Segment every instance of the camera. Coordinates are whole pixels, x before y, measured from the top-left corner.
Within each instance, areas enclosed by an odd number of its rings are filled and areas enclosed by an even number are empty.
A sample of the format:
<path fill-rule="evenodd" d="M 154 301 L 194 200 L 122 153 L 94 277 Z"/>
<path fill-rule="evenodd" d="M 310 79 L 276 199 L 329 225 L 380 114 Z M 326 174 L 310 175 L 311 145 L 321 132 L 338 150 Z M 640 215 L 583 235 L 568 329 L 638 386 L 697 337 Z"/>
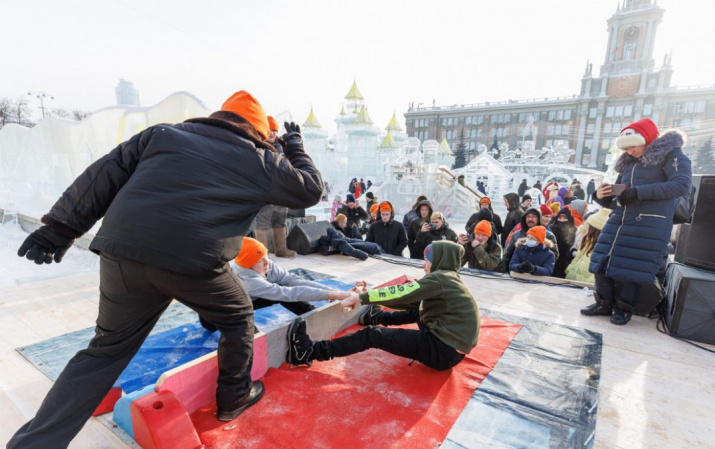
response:
<path fill-rule="evenodd" d="M 436 224 L 432 223 L 430 223 L 430 228 L 433 230 L 437 229 L 436 228 Z"/>
<path fill-rule="evenodd" d="M 470 233 L 468 236 L 468 242 L 471 242 L 475 240 L 475 235 L 474 233 Z"/>

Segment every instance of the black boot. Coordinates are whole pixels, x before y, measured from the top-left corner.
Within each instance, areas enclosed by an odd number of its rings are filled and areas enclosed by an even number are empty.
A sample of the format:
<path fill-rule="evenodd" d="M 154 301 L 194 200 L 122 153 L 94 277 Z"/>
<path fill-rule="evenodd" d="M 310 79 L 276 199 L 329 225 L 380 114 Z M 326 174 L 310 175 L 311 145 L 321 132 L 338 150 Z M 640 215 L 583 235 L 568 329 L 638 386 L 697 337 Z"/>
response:
<path fill-rule="evenodd" d="M 358 318 L 358 323 L 363 326 L 372 325 L 376 325 L 380 324 L 378 321 L 378 317 L 382 314 L 382 310 L 379 306 L 375 305 L 369 305 L 364 308 Z"/>
<path fill-rule="evenodd" d="M 633 307 L 632 305 L 627 303 L 620 299 L 619 299 L 614 309 L 613 314 L 610 319 L 610 322 L 615 325 L 625 325 L 631 320 Z"/>
<path fill-rule="evenodd" d="M 602 298 L 598 293 L 594 291 L 594 295 L 595 303 L 591 305 L 580 310 L 580 313 L 586 316 L 610 316 L 612 313 L 612 301 L 609 301 Z"/>
<path fill-rule="evenodd" d="M 251 389 L 247 395 L 240 401 L 237 408 L 229 411 L 219 410 L 217 412 L 217 419 L 225 422 L 233 420 L 248 408 L 260 400 L 264 394 L 265 389 L 263 383 L 260 381 L 254 381 Z"/>
<path fill-rule="evenodd" d="M 301 318 L 296 318 L 289 327 L 287 335 L 288 343 L 288 347 L 286 361 L 293 365 L 312 365 L 313 344 L 308 335 L 306 329 L 306 322 Z"/>

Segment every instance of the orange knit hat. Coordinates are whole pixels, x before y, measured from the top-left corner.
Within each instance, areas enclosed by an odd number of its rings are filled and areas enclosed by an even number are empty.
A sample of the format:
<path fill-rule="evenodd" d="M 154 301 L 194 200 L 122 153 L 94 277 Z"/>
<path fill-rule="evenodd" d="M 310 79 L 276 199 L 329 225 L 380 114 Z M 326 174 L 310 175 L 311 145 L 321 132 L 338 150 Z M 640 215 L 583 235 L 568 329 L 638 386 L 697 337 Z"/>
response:
<path fill-rule="evenodd" d="M 558 202 L 554 202 L 549 206 L 555 215 L 556 214 L 560 211 L 561 207 L 559 203 Z"/>
<path fill-rule="evenodd" d="M 335 220 L 335 221 L 339 222 L 343 220 L 347 220 L 347 219 L 346 215 L 345 215 L 341 213 L 341 214 L 336 215 Z"/>
<path fill-rule="evenodd" d="M 474 234 L 480 234 L 489 237 L 492 235 L 492 227 L 491 223 L 486 220 L 481 220 L 481 221 L 477 223 L 474 229 Z"/>
<path fill-rule="evenodd" d="M 279 125 L 277 121 L 271 116 L 267 116 L 268 123 L 269 125 L 269 129 L 272 131 L 279 131 Z"/>
<path fill-rule="evenodd" d="M 251 268 L 268 253 L 268 249 L 263 244 L 257 240 L 249 237 L 244 237 L 243 240 L 241 249 L 238 255 L 235 259 L 235 262 L 240 266 L 244 268 Z"/>
<path fill-rule="evenodd" d="M 378 212 L 379 206 L 378 204 L 373 204 L 370 208 L 369 212 L 371 213 L 369 214 L 375 214 L 375 216 Z"/>
<path fill-rule="evenodd" d="M 240 116 L 248 121 L 264 139 L 268 137 L 269 133 L 269 125 L 267 117 L 262 107 L 258 101 L 246 91 L 239 91 L 234 94 L 228 99 L 224 103 L 221 108 L 222 111 L 226 111 L 234 113 Z"/>
<path fill-rule="evenodd" d="M 536 238 L 539 243 L 544 243 L 546 236 L 546 228 L 542 226 L 537 226 L 530 228 L 527 232 L 527 236 L 532 235 Z"/>
<path fill-rule="evenodd" d="M 490 204 L 491 206 L 491 201 L 488 197 L 484 196 L 486 197 L 482 197 L 479 202 L 480 206 L 482 204 Z"/>
<path fill-rule="evenodd" d="M 380 202 L 379 209 L 381 211 L 389 211 L 391 212 L 393 210 L 389 202 L 385 201 L 381 203 Z"/>

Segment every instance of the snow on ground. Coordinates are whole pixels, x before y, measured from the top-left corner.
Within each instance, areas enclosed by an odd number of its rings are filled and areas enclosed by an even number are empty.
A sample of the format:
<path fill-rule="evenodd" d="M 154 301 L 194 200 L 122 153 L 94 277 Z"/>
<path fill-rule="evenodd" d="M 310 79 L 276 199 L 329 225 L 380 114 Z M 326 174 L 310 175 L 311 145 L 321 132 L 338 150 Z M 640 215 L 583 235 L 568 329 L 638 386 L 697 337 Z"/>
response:
<path fill-rule="evenodd" d="M 28 235 L 17 223 L 7 222 L 0 227 L 0 288 L 48 279 L 62 277 L 84 272 L 97 271 L 99 267 L 99 257 L 90 251 L 81 249 L 75 246 L 69 249 L 61 263 L 57 263 L 38 265 L 28 259 L 17 257 L 17 250 Z"/>

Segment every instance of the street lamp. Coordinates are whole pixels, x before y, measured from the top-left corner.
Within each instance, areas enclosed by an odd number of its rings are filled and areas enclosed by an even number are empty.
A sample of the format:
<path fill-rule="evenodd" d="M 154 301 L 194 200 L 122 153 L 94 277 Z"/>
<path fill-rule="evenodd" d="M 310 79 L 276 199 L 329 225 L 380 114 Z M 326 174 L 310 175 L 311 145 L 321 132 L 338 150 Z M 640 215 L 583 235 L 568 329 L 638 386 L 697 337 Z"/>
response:
<path fill-rule="evenodd" d="M 46 93 L 41 91 L 28 91 L 27 95 L 32 96 L 36 96 L 40 101 L 41 105 L 42 117 L 45 118 L 45 112 L 44 101 L 46 98 L 54 101 L 54 97 L 49 94 Z"/>

